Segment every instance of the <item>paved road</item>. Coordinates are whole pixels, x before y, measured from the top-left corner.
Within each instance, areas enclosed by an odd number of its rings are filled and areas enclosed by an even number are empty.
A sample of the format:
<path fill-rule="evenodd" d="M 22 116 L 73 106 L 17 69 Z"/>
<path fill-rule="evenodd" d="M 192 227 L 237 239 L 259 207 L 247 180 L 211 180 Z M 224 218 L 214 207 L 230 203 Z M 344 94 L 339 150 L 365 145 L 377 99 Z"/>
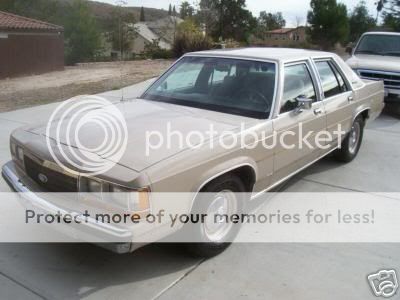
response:
<path fill-rule="evenodd" d="M 84 244 L 65 245 L 33 244 L 2 244 L 0 248 L 0 299 L 71 299 L 78 298 L 101 299 L 208 299 L 212 298 L 233 299 L 374 299 L 366 280 L 366 274 L 385 268 L 395 268 L 400 271 L 400 245 L 396 244 L 248 244 L 234 245 L 221 255 L 206 261 L 189 257 L 176 245 L 150 245 L 132 254 L 119 256 L 97 247 Z M 349 165 L 339 165 L 329 157 L 311 167 L 294 178 L 284 186 L 284 191 L 353 191 L 376 192 L 400 192 L 398 181 L 400 166 L 400 121 L 384 114 L 366 130 L 364 143 L 358 158 Z M 57 104 L 53 104 L 0 114 L 0 163 L 9 161 L 8 137 L 12 130 L 24 124 L 45 120 Z M 131 96 L 146 85 L 142 84 L 126 90 L 126 94 Z M 0 191 L 10 191 L 5 183 L 0 180 Z M 111 92 L 117 101 L 119 92 Z"/>

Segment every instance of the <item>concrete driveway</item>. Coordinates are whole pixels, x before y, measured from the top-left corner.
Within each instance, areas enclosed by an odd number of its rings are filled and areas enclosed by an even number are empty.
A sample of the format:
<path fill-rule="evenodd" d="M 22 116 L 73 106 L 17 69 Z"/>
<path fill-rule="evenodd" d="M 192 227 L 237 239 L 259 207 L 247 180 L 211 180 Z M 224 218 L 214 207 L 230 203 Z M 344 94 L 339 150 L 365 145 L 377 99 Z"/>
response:
<path fill-rule="evenodd" d="M 117 255 L 97 247 L 85 244 L 1 244 L 0 249 L 0 299 L 73 299 L 77 298 L 108 299 L 208 299 L 212 298 L 233 299 L 375 299 L 367 283 L 366 276 L 381 269 L 395 269 L 400 272 L 400 245 L 396 244 L 235 244 L 220 256 L 209 260 L 201 260 L 187 256 L 178 245 L 150 245 L 132 254 Z M 340 165 L 329 157 L 311 167 L 291 180 L 282 188 L 287 192 L 323 191 L 400 192 L 399 178 L 400 162 L 400 121 L 384 114 L 367 128 L 363 146 L 357 159 L 349 165 Z M 12 130 L 25 124 L 46 120 L 57 104 L 52 104 L 0 114 L 0 163 L 9 161 L 8 138 Z M 144 83 L 125 90 L 125 96 L 132 97 L 149 83 Z M 1 179 L 0 191 L 9 191 L 8 186 Z M 117 91 L 110 94 L 118 101 L 121 92 Z"/>

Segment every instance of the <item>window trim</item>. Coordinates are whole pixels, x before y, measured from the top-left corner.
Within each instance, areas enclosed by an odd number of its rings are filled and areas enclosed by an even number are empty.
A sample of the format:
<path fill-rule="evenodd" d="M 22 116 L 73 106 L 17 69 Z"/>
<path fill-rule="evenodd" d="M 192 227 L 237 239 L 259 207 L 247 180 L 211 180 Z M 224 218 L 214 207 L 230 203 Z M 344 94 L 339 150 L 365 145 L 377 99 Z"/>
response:
<path fill-rule="evenodd" d="M 312 60 L 314 65 L 315 71 L 317 77 L 319 82 L 320 92 L 320 96 L 322 101 L 329 100 L 336 97 L 353 91 L 352 86 L 349 81 L 347 77 L 343 72 L 340 67 L 337 63 L 334 58 L 330 57 L 328 58 L 317 58 Z M 342 92 L 333 96 L 327 97 L 325 97 L 325 93 L 323 89 L 321 76 L 318 70 L 317 65 L 318 62 L 324 62 L 331 63 L 333 66 L 342 77 L 347 88 L 347 92 Z M 335 76 L 337 82 L 340 87 L 340 85 L 339 81 L 337 77 L 337 76 L 333 70 L 332 70 Z"/>
<path fill-rule="evenodd" d="M 296 61 L 284 63 L 282 67 L 282 76 L 281 85 L 282 83 L 281 91 L 281 95 L 279 101 L 279 105 L 278 107 L 279 109 L 277 113 L 277 117 L 279 117 L 287 115 L 292 113 L 292 111 L 281 113 L 282 104 L 284 91 L 285 79 L 285 68 L 303 64 L 304 65 L 305 65 L 311 77 L 312 84 L 313 84 L 316 96 L 316 100 L 312 105 L 318 104 L 318 103 L 322 101 L 322 99 L 319 92 L 320 90 L 319 82 L 311 63 L 309 59 L 306 60 Z"/>

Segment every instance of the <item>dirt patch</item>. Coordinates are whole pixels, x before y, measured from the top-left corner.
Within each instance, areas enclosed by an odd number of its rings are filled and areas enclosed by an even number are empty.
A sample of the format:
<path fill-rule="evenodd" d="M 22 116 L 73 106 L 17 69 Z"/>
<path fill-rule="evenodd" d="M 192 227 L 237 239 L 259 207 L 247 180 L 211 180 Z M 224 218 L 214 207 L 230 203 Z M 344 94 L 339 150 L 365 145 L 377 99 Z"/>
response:
<path fill-rule="evenodd" d="M 159 75 L 169 67 L 173 62 L 169 60 L 145 60 L 141 61 L 84 64 L 74 67 L 66 67 L 64 71 L 60 71 L 48 73 L 41 75 L 22 77 L 12 79 L 0 80 L 0 112 L 9 111 L 32 106 L 65 100 L 78 95 L 87 94 L 94 94 L 117 89 L 141 82 Z"/>

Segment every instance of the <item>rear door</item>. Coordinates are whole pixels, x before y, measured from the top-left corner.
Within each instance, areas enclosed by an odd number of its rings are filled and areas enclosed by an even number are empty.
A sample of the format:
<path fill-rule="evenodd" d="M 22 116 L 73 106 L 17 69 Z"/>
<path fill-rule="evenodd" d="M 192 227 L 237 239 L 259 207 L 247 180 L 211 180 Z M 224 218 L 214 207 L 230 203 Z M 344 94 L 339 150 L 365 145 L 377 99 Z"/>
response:
<path fill-rule="evenodd" d="M 273 121 L 273 125 L 277 142 L 274 154 L 274 170 L 273 183 L 277 182 L 286 177 L 291 175 L 299 169 L 318 158 L 321 154 L 321 149 L 315 145 L 315 135 L 326 129 L 326 118 L 323 104 L 320 100 L 315 73 L 312 72 L 312 66 L 309 61 L 305 61 L 286 64 L 283 70 L 283 91 L 280 104 L 280 111 L 277 117 Z M 297 107 L 296 98 L 302 96 L 313 100 L 312 109 L 304 110 L 300 113 L 295 111 Z M 307 140 L 311 146 L 304 144 L 302 138 L 308 135 Z"/>
<path fill-rule="evenodd" d="M 337 131 L 342 130 L 346 132 L 350 130 L 352 122 L 352 116 L 354 96 L 346 77 L 332 58 L 323 59 L 315 60 L 315 67 L 320 78 L 321 92 L 321 96 L 325 109 L 327 120 L 327 130 L 333 138 L 333 142 L 329 142 L 332 146 L 336 146 L 338 141 L 338 136 Z"/>

